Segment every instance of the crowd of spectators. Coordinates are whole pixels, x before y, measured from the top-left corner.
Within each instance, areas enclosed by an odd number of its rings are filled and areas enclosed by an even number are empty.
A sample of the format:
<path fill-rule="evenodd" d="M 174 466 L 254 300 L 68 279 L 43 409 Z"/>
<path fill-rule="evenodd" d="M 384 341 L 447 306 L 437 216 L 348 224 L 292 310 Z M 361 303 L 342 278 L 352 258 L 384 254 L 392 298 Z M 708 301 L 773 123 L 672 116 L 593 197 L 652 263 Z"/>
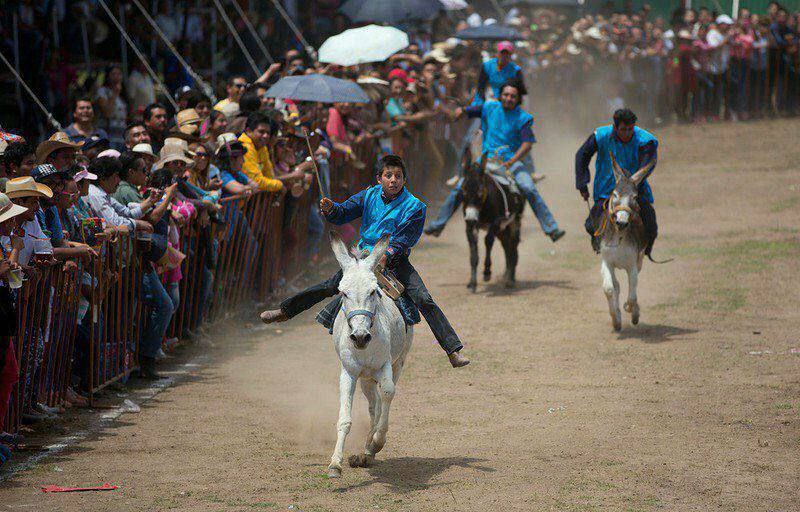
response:
<path fill-rule="evenodd" d="M 324 226 L 316 208 L 299 209 L 300 199 L 316 192 L 341 198 L 365 184 L 357 178 L 371 175 L 370 163 L 384 153 L 397 153 L 409 159 L 410 181 L 416 190 L 441 184 L 455 166 L 460 140 L 449 122 L 456 109 L 473 101 L 482 60 L 492 57 L 494 45 L 457 40 L 451 36 L 462 27 L 493 22 L 470 9 L 454 17 L 446 34 L 422 30 L 411 34 L 411 45 L 383 62 L 347 68 L 320 63 L 299 49 L 290 48 L 258 78 L 231 70 L 216 101 L 169 61 L 162 67 L 169 92 L 159 91 L 141 63 L 131 62 L 128 77 L 116 61 L 79 83 L 69 63 L 43 59 L 53 65 L 41 95 L 66 128 L 37 140 L 35 131 L 0 132 L 0 317 L 0 422 L 5 417 L 10 390 L 21 374 L 15 355 L 17 305 L 26 299 L 21 281 L 35 282 L 43 265 L 82 274 L 70 385 L 63 404 L 86 405 L 88 342 L 96 317 L 87 307 L 98 286 L 87 269 L 93 261 L 109 256 L 97 248 L 102 240 L 136 240 L 137 253 L 145 261 L 139 298 L 147 311 L 138 344 L 140 377 L 160 379 L 157 364 L 172 343 L 167 330 L 181 302 L 181 281 L 189 277 L 200 292 L 200 316 L 206 312 L 215 292 L 217 235 L 226 236 L 233 224 L 241 225 L 241 210 L 225 208 L 226 200 L 270 193 L 286 203 L 281 233 L 288 249 L 301 237 L 308 240 L 306 259 L 315 263 Z M 588 15 L 572 20 L 551 11 L 512 12 L 504 22 L 519 29 L 523 41 L 502 45 L 522 67 L 533 111 L 562 108 L 561 117 L 595 116 L 586 106 L 596 104 L 601 119 L 623 103 L 639 108 L 644 119 L 665 121 L 673 111 L 680 120 L 744 119 L 763 115 L 795 113 L 797 94 L 797 17 L 776 6 L 760 17 L 743 10 L 735 21 L 706 9 L 679 11 L 670 22 L 649 17 L 649 11 Z M 266 97 L 268 87 L 284 76 L 322 73 L 357 82 L 372 100 L 365 104 L 323 104 Z M 201 230 L 211 258 L 191 276 L 187 276 L 181 246 L 189 226 Z M 192 41 L 200 18 L 176 24 L 165 7 L 156 19 L 163 30 L 177 41 Z M 61 414 L 61 404 L 49 408 L 34 391 L 24 407 L 25 421 L 38 422 Z M 46 347 L 39 347 L 24 378 L 37 379 Z M 253 247 L 263 243 L 247 224 L 236 232 Z M 184 56 L 200 68 L 204 58 L 196 44 Z M 24 33 L 42 48 L 49 35 Z M 301 234 L 292 229 L 295 218 L 308 219 Z M 196 334 L 188 329 L 175 335 L 190 338 Z M 323 190 L 316 191 L 315 167 Z M 249 259 L 244 273 L 255 272 Z M 350 174 L 331 170 L 346 168 Z"/>

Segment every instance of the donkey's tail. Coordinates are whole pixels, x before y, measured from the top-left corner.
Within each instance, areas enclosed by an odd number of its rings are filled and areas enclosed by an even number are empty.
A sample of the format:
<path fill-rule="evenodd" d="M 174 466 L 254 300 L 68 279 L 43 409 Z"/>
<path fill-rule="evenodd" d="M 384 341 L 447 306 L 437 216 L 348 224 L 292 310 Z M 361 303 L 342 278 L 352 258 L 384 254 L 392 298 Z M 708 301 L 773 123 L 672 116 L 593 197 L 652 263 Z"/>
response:
<path fill-rule="evenodd" d="M 671 258 L 664 260 L 654 260 L 651 255 L 650 253 L 646 253 L 646 255 L 650 261 L 656 264 L 663 264 L 668 263 L 674 261 L 675 258 Z"/>

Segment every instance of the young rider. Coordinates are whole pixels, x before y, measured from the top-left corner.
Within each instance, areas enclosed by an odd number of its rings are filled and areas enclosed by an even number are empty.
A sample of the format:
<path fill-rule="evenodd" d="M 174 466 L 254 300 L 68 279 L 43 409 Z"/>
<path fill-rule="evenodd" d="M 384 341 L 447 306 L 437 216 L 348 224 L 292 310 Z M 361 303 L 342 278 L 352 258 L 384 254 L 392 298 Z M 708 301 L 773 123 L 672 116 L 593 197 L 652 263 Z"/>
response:
<path fill-rule="evenodd" d="M 637 115 L 629 109 L 625 108 L 614 111 L 613 124 L 599 127 L 590 135 L 576 154 L 575 172 L 576 176 L 576 187 L 586 202 L 590 197 L 588 185 L 591 180 L 589 165 L 593 156 L 597 153 L 593 190 L 594 204 L 585 223 L 585 228 L 591 237 L 592 245 L 596 252 L 600 252 L 600 240 L 595 236 L 607 199 L 614 190 L 615 183 L 609 151 L 613 151 L 615 157 L 621 167 L 632 173 L 643 167 L 653 159 L 657 159 L 658 141 L 652 134 L 636 126 Z M 640 184 L 638 194 L 639 211 L 647 236 L 645 254 L 650 256 L 658 230 L 655 210 L 652 205 L 654 198 L 649 184 L 645 178 Z"/>
<path fill-rule="evenodd" d="M 362 217 L 361 236 L 358 248 L 371 250 L 383 235 L 390 234 L 389 248 L 378 264 L 391 270 L 405 288 L 405 292 L 418 308 L 428 323 L 439 344 L 445 351 L 453 367 L 460 367 L 469 364 L 469 360 L 460 353 L 462 345 L 457 335 L 442 311 L 432 298 L 421 277 L 409 260 L 410 250 L 418 241 L 422 233 L 427 207 L 406 189 L 406 172 L 403 160 L 394 154 L 383 157 L 377 177 L 378 184 L 354 195 L 342 203 L 336 203 L 325 197 L 320 202 L 320 210 L 329 222 L 340 226 Z M 336 295 L 342 274 L 340 270 L 330 278 L 283 301 L 279 309 L 264 311 L 260 318 L 266 323 L 286 321 L 325 299 Z"/>

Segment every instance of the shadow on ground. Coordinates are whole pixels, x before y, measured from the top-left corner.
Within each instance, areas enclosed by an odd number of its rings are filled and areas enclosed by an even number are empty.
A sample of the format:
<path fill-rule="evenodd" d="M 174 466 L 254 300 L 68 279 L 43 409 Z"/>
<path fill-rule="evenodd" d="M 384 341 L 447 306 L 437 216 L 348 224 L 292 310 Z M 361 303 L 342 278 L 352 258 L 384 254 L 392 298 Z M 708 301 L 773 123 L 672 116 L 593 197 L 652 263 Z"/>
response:
<path fill-rule="evenodd" d="M 639 339 L 646 343 L 660 343 L 674 341 L 688 335 L 697 333 L 699 330 L 660 324 L 651 325 L 641 324 L 637 326 L 626 327 L 619 335 L 618 339 L 622 340 L 631 339 Z"/>
<path fill-rule="evenodd" d="M 393 493 L 405 493 L 420 490 L 426 490 L 439 484 L 430 484 L 431 479 L 451 468 L 458 467 L 475 470 L 486 473 L 496 471 L 493 468 L 481 465 L 486 460 L 466 457 L 427 458 L 423 457 L 401 457 L 376 461 L 375 465 L 367 470 L 372 479 L 350 486 L 337 488 L 335 492 L 343 493 L 360 488 L 370 487 L 375 484 L 386 484 Z"/>

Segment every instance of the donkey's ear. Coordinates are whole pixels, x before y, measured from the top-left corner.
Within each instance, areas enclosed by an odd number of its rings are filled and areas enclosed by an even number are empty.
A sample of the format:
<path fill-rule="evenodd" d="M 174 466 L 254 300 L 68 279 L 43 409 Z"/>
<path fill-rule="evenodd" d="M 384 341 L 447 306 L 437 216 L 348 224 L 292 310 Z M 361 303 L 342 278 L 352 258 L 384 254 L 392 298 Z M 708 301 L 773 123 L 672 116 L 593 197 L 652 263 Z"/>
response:
<path fill-rule="evenodd" d="M 613 172 L 616 180 L 618 182 L 620 181 L 621 177 L 630 178 L 629 173 L 620 166 L 614 157 L 613 152 L 609 150 L 609 154 L 611 159 Z"/>
<path fill-rule="evenodd" d="M 365 263 L 370 269 L 374 268 L 376 264 L 384 254 L 388 247 L 390 238 L 390 234 L 385 234 L 374 246 L 369 256 L 364 259 Z"/>
<path fill-rule="evenodd" d="M 356 259 L 351 255 L 339 232 L 335 230 L 330 231 L 331 246 L 334 254 L 342 270 L 345 271 L 356 263 Z"/>
<path fill-rule="evenodd" d="M 640 185 L 642 181 L 648 177 L 652 172 L 656 164 L 656 158 L 651 158 L 649 162 L 644 166 L 637 171 L 631 178 L 636 186 Z"/>

